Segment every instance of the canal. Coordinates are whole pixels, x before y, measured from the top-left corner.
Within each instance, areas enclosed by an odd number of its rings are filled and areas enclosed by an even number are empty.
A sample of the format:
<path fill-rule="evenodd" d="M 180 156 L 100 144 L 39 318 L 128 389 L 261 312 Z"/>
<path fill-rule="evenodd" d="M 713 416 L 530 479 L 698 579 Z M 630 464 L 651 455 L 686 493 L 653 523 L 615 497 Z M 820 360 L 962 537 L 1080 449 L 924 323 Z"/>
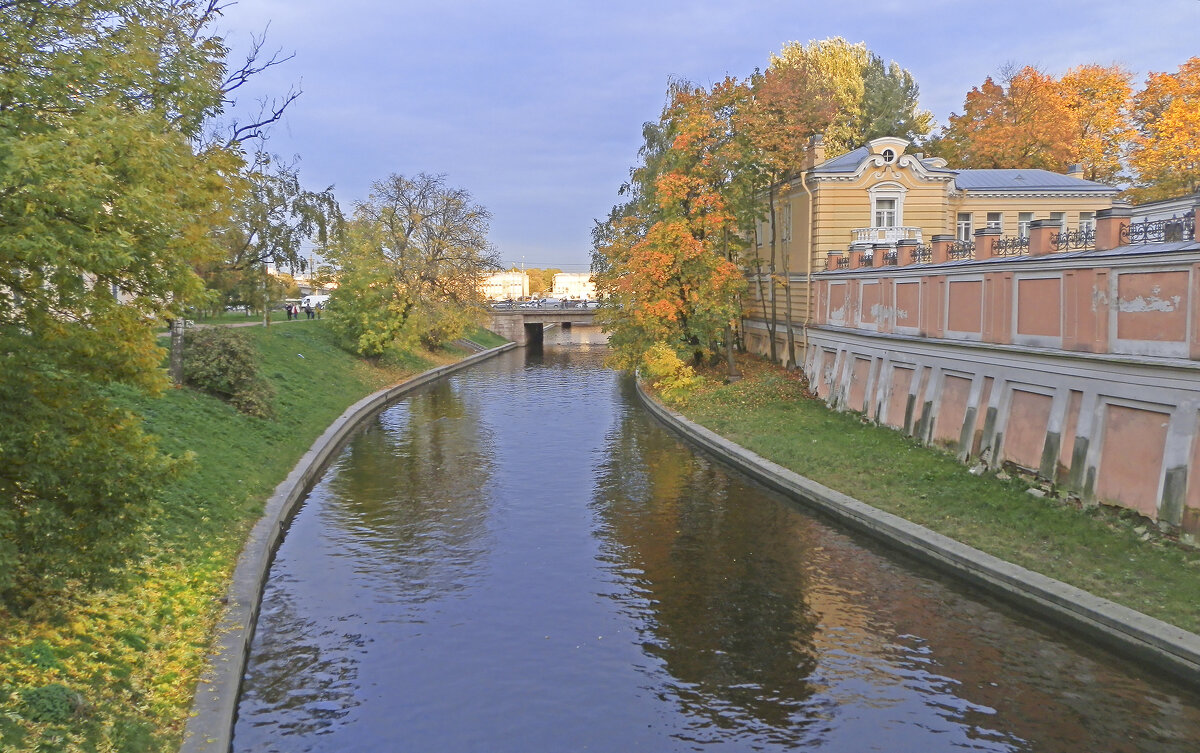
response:
<path fill-rule="evenodd" d="M 602 366 L 606 351 L 595 329 L 550 330 L 542 352 L 516 350 L 466 370 L 385 410 L 352 440 L 300 508 L 275 558 L 245 679 L 234 743 L 234 751 L 554 751 L 1026 751 L 1195 751 L 1200 740 L 1200 698 L 846 533 L 692 450 L 643 412 L 627 381 Z"/>

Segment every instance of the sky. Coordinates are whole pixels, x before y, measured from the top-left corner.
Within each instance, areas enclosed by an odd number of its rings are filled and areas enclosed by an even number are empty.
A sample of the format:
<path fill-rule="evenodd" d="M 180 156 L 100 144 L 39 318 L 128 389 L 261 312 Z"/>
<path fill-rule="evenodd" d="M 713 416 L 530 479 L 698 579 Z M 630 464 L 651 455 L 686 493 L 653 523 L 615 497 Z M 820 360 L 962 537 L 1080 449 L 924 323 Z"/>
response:
<path fill-rule="evenodd" d="M 265 49 L 293 57 L 257 76 L 242 101 L 282 95 L 293 85 L 303 92 L 271 132 L 268 149 L 284 158 L 298 157 L 302 182 L 316 191 L 331 185 L 346 211 L 369 196 L 372 183 L 392 175 L 441 174 L 491 212 L 490 238 L 506 265 L 587 271 L 593 225 L 620 200 L 617 191 L 637 161 L 643 122 L 658 120 L 671 79 L 707 85 L 730 75 L 744 79 L 788 43 L 842 36 L 911 71 L 920 87 L 920 101 L 941 126 L 961 108 L 966 93 L 1008 64 L 1031 65 L 1056 76 L 1081 63 L 1123 64 L 1139 87 L 1149 72 L 1172 72 L 1200 50 L 1200 0 L 1001 0 L 843 0 L 832 2 L 805 0 L 602 0 L 489 2 L 458 0 L 237 0 L 214 26 L 232 49 L 231 62 L 237 65 L 255 35 L 266 34 Z"/>

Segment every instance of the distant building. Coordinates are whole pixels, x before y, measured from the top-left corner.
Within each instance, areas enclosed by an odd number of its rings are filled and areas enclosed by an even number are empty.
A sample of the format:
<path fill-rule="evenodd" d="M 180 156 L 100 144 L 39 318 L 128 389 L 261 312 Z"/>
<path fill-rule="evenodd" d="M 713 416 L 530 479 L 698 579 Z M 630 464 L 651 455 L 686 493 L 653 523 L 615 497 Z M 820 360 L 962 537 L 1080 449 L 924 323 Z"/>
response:
<path fill-rule="evenodd" d="M 529 278 L 526 272 L 507 271 L 493 274 L 483 278 L 480 284 L 482 294 L 486 300 L 508 300 L 529 296 Z"/>
<path fill-rule="evenodd" d="M 596 288 L 591 273 L 558 273 L 553 276 L 552 289 L 552 296 L 565 300 L 596 300 Z"/>
<path fill-rule="evenodd" d="M 1182 218 L 1193 213 L 1196 205 L 1200 203 L 1200 192 L 1184 196 L 1132 205 L 1132 222 L 1156 221 Z"/>

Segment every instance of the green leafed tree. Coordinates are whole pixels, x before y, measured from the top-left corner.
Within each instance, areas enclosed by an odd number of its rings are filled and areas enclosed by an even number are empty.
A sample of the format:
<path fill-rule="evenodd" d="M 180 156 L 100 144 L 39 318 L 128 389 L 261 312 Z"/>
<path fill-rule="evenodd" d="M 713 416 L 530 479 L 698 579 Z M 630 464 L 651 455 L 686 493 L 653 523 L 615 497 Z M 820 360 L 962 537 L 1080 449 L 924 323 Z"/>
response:
<path fill-rule="evenodd" d="M 100 582 L 131 553 L 137 524 L 151 508 L 156 487 L 170 473 L 175 462 L 161 455 L 133 417 L 117 409 L 104 397 L 107 383 L 120 382 L 155 391 L 167 386 L 153 322 L 176 313 L 203 288 L 192 267 L 219 254 L 208 229 L 224 220 L 224 183 L 242 164 L 235 145 L 205 140 L 204 127 L 223 107 L 226 50 L 207 30 L 218 10 L 215 4 L 185 0 L 7 0 L 0 4 L 0 402 L 0 599 L 11 606 L 69 582 Z"/>
<path fill-rule="evenodd" d="M 332 253 L 341 270 L 338 293 L 329 306 L 329 318 L 342 336 L 360 355 L 379 356 L 392 346 L 437 345 L 459 337 L 483 304 L 479 281 L 485 275 L 500 269 L 498 254 L 487 239 L 490 215 L 466 190 L 448 186 L 444 176 L 421 174 L 411 178 L 396 174 L 373 184 L 369 199 L 358 204 L 342 241 Z"/>

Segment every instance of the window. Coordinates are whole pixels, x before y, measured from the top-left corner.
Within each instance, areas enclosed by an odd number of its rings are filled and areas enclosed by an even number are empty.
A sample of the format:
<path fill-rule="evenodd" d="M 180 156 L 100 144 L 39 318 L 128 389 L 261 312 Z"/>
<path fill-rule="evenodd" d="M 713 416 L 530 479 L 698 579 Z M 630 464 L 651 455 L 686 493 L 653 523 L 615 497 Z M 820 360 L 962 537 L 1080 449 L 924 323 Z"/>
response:
<path fill-rule="evenodd" d="M 972 240 L 972 213 L 959 213 L 957 215 L 956 238 L 961 241 L 968 241 Z"/>
<path fill-rule="evenodd" d="M 874 218 L 874 227 L 897 227 L 897 210 L 896 212 L 897 200 L 894 198 L 877 198 L 875 201 Z"/>
<path fill-rule="evenodd" d="M 1001 212 L 988 212 L 987 214 L 986 227 L 1001 230 L 1003 222 L 1003 216 Z"/>
<path fill-rule="evenodd" d="M 1079 214 L 1079 218 L 1078 227 L 1080 231 L 1087 232 L 1094 230 L 1095 226 L 1095 217 L 1094 212 L 1088 211 L 1081 211 Z"/>
<path fill-rule="evenodd" d="M 895 152 L 891 149 L 886 149 L 882 151 L 882 156 L 885 163 L 892 163 L 895 159 Z"/>
<path fill-rule="evenodd" d="M 1022 238 L 1028 238 L 1029 236 L 1030 225 L 1033 220 L 1034 214 L 1033 212 L 1020 212 L 1018 216 L 1018 236 Z"/>
<path fill-rule="evenodd" d="M 786 242 L 790 241 L 792 236 L 792 229 L 791 206 L 790 204 L 784 204 L 780 211 L 781 239 Z"/>
<path fill-rule="evenodd" d="M 755 223 L 755 238 L 757 246 L 762 246 L 764 243 L 764 239 L 766 235 L 766 220 L 760 219 Z"/>
<path fill-rule="evenodd" d="M 1066 231 L 1066 217 L 1065 212 L 1050 212 L 1050 220 L 1058 225 L 1062 231 Z"/>

